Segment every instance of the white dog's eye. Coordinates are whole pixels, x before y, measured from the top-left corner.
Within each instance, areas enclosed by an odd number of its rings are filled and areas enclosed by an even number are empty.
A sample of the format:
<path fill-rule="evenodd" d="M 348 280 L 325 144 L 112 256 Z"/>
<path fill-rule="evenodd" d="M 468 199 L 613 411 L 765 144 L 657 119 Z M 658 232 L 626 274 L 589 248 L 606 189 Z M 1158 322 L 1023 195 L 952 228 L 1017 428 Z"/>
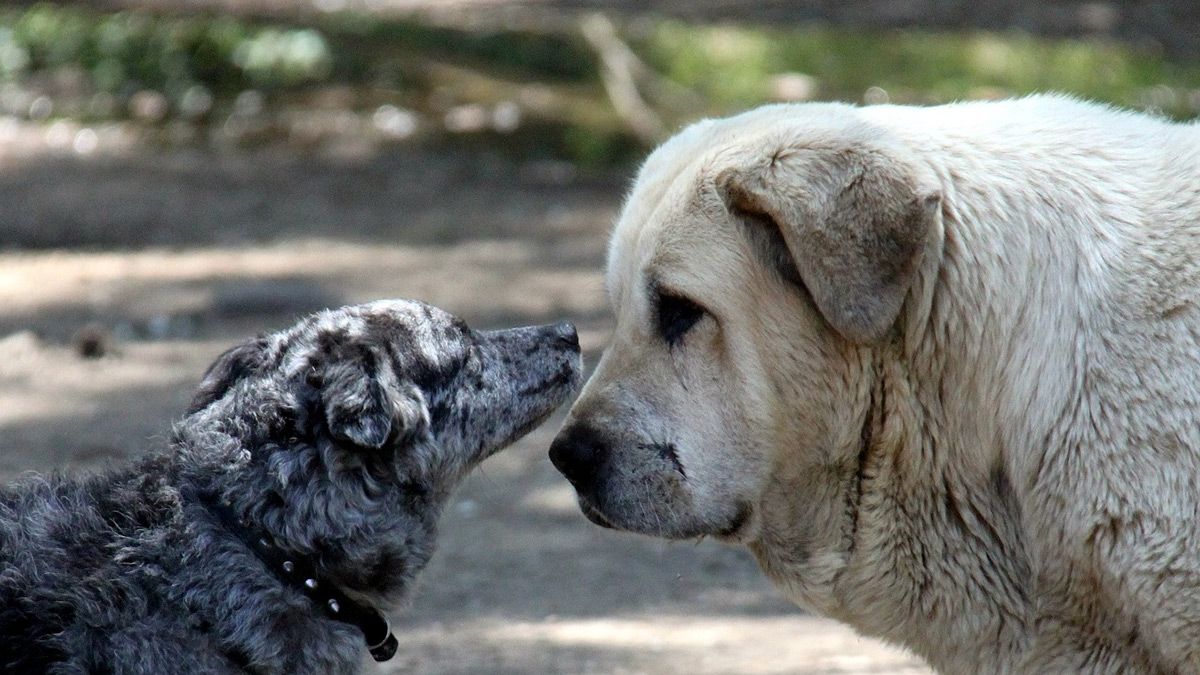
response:
<path fill-rule="evenodd" d="M 660 291 L 657 295 L 657 322 L 659 333 L 669 346 L 675 346 L 683 337 L 705 314 L 705 310 L 694 302 L 684 297 Z"/>

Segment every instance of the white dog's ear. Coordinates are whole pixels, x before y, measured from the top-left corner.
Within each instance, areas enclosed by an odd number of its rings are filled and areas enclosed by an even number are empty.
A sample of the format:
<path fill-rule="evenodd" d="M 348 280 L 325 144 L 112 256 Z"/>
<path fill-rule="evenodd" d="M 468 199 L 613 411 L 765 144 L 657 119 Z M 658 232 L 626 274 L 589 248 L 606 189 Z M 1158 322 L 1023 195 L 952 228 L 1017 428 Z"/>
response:
<path fill-rule="evenodd" d="M 833 328 L 850 341 L 862 344 L 875 341 L 884 336 L 895 322 L 912 281 L 940 205 L 940 194 L 935 190 L 919 191 L 905 169 L 877 152 L 804 148 L 778 152 L 747 168 L 727 171 L 717 179 L 732 211 L 779 229 L 799 274 L 821 313 Z"/>

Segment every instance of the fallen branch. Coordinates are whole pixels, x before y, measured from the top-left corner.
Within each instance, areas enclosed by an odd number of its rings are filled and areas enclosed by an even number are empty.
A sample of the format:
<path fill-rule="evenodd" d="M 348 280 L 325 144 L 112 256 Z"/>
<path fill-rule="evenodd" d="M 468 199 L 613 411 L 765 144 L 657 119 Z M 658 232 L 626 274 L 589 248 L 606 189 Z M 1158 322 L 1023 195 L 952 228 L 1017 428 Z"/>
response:
<path fill-rule="evenodd" d="M 639 139 L 648 144 L 656 144 L 665 138 L 665 125 L 656 112 L 646 102 L 637 88 L 637 78 L 639 74 L 645 77 L 652 72 L 620 38 L 612 22 L 602 14 L 590 14 L 580 21 L 580 30 L 585 40 L 595 51 L 601 60 L 601 78 L 607 94 L 617 113 Z"/>

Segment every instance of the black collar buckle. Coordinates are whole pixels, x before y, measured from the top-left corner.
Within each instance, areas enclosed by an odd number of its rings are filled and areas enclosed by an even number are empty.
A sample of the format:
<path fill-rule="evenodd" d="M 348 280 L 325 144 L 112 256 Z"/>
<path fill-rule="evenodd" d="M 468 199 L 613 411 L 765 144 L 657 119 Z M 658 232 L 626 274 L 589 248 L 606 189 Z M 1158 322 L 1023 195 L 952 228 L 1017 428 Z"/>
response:
<path fill-rule="evenodd" d="M 385 639 L 380 643 L 376 645 L 368 647 L 369 653 L 376 662 L 382 662 L 390 660 L 395 654 L 398 648 L 398 639 L 389 631 Z"/>

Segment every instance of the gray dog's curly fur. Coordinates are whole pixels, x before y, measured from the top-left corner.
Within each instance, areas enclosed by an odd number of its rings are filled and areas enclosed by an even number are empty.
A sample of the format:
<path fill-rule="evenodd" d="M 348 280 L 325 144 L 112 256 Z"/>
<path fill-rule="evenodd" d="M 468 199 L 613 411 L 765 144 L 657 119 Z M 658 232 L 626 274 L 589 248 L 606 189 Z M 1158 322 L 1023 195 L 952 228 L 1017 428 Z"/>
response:
<path fill-rule="evenodd" d="M 228 351 L 210 368 L 186 417 L 175 426 L 170 447 L 123 468 L 87 478 L 28 477 L 0 491 L 0 671 L 7 673 L 154 673 L 340 674 L 358 672 L 365 652 L 363 636 L 354 626 L 328 618 L 302 591 L 281 581 L 204 503 L 203 493 L 228 502 L 242 521 L 265 533 L 282 552 L 314 559 L 320 575 L 357 600 L 382 609 L 394 607 L 431 555 L 439 508 L 463 473 L 540 422 L 572 392 L 579 381 L 579 352 L 573 328 L 566 325 L 476 333 L 450 315 L 417 302 L 386 301 L 318 314 L 285 331 L 253 340 Z"/>

